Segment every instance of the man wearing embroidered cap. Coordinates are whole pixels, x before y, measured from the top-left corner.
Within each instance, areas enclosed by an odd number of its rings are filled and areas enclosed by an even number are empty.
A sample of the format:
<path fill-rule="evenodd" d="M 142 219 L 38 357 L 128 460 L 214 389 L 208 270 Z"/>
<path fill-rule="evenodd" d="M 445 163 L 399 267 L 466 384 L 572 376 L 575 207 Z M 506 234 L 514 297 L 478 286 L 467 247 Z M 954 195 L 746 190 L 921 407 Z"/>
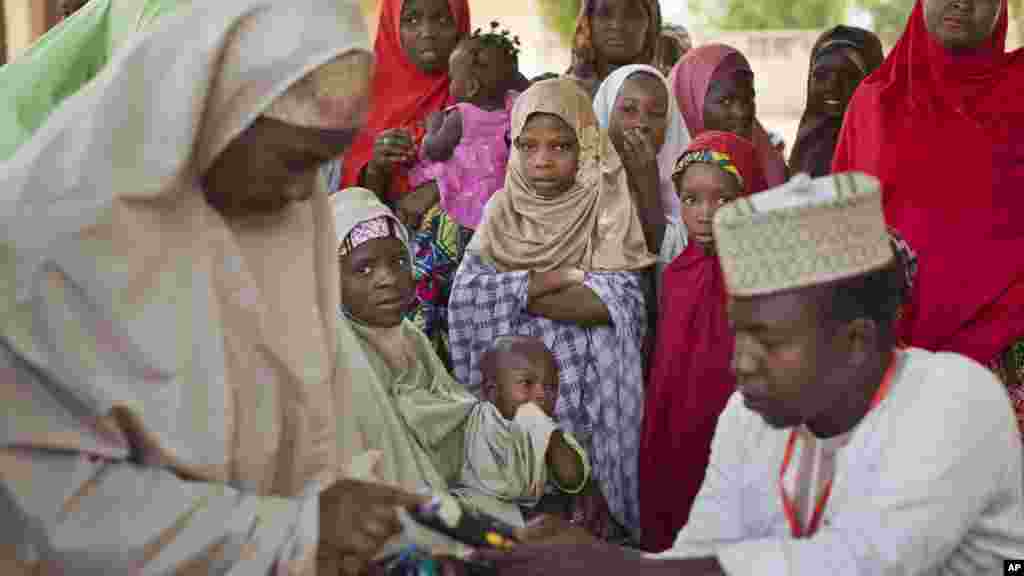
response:
<path fill-rule="evenodd" d="M 570 549 L 528 546 L 499 559 L 502 574 L 539 574 L 558 564 L 558 574 L 730 574 L 818 574 L 825 568 L 834 575 L 883 574 L 1001 574 L 1004 559 L 1024 557 L 1024 502 L 1020 443 L 1007 394 L 990 372 L 963 356 L 897 348 L 893 325 L 905 285 L 884 225 L 879 181 L 867 175 L 847 173 L 815 180 L 800 176 L 786 185 L 731 203 L 715 213 L 714 233 L 729 296 L 729 318 L 737 339 L 733 363 L 738 389 L 719 420 L 706 479 L 688 520 L 671 550 L 659 556 L 643 556 L 592 543 Z M 539 529 L 523 536 L 537 541 L 553 531 Z"/>

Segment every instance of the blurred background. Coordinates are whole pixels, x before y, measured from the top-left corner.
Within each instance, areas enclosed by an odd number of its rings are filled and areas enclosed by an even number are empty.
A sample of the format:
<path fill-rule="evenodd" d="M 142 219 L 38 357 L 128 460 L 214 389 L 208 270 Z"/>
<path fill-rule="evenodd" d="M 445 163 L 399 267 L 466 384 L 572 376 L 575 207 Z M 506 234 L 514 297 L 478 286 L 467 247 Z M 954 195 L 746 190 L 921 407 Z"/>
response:
<path fill-rule="evenodd" d="M 730 44 L 746 54 L 756 74 L 759 116 L 766 128 L 782 133 L 788 145 L 793 142 L 804 103 L 810 50 L 818 34 L 832 25 L 843 23 L 874 29 L 890 49 L 901 33 L 914 0 L 666 0 L 661 3 L 664 22 L 685 25 L 696 44 L 715 41 Z M 524 45 L 519 65 L 529 78 L 543 73 L 564 71 L 570 63 L 570 43 L 581 0 L 470 0 L 475 28 L 496 20 L 519 36 Z M 58 0 L 0 0 L 0 63 L 17 56 L 39 36 L 58 21 Z M 1011 25 L 1009 48 L 1019 47 L 1024 36 L 1024 0 L 1010 0 Z M 371 35 L 375 32 L 379 0 L 361 0 Z M 140 3 L 144 0 L 118 0 L 127 4 Z"/>

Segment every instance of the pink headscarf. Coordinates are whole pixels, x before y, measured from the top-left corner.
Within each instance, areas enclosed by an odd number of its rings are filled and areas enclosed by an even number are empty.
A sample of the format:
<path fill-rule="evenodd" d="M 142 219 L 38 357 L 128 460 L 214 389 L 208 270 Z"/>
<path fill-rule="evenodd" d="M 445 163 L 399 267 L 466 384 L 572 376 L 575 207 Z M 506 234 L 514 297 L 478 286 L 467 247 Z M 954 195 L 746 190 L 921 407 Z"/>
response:
<path fill-rule="evenodd" d="M 696 137 L 705 130 L 703 115 L 704 103 L 712 80 L 724 63 L 738 70 L 752 71 L 746 58 L 737 49 L 721 44 L 709 44 L 690 50 L 674 67 L 670 76 L 670 83 L 678 105 L 692 137 Z M 760 122 L 755 119 L 751 139 L 761 159 L 762 170 L 769 186 L 773 187 L 785 183 L 787 176 L 787 169 L 784 158 L 771 144 L 770 138 Z"/>

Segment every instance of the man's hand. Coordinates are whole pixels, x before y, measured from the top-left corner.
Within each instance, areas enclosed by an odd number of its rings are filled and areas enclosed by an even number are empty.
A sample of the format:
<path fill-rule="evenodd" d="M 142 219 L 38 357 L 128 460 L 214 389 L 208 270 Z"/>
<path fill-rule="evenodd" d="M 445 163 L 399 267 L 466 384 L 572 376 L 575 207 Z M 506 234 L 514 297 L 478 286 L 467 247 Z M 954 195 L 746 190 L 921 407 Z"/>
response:
<path fill-rule="evenodd" d="M 427 501 L 428 497 L 415 495 L 387 486 L 346 479 L 339 481 L 321 495 L 320 508 L 320 543 L 322 555 L 336 555 L 340 557 L 343 573 L 353 575 L 362 574 L 367 570 L 371 560 L 388 540 L 400 531 L 401 527 L 395 512 L 396 507 L 414 507 Z"/>

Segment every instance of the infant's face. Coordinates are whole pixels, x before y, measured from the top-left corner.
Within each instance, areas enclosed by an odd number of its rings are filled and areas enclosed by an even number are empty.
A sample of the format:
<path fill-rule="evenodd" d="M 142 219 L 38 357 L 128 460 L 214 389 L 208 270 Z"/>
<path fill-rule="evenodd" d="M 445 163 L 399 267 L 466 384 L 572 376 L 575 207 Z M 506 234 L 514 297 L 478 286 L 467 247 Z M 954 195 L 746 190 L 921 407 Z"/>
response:
<path fill-rule="evenodd" d="M 549 416 L 553 418 L 558 392 L 558 378 L 557 369 L 553 358 L 548 352 L 534 351 L 517 351 L 498 351 L 495 361 L 495 395 L 494 402 L 502 416 L 510 420 L 514 418 L 519 406 L 533 401 Z"/>

